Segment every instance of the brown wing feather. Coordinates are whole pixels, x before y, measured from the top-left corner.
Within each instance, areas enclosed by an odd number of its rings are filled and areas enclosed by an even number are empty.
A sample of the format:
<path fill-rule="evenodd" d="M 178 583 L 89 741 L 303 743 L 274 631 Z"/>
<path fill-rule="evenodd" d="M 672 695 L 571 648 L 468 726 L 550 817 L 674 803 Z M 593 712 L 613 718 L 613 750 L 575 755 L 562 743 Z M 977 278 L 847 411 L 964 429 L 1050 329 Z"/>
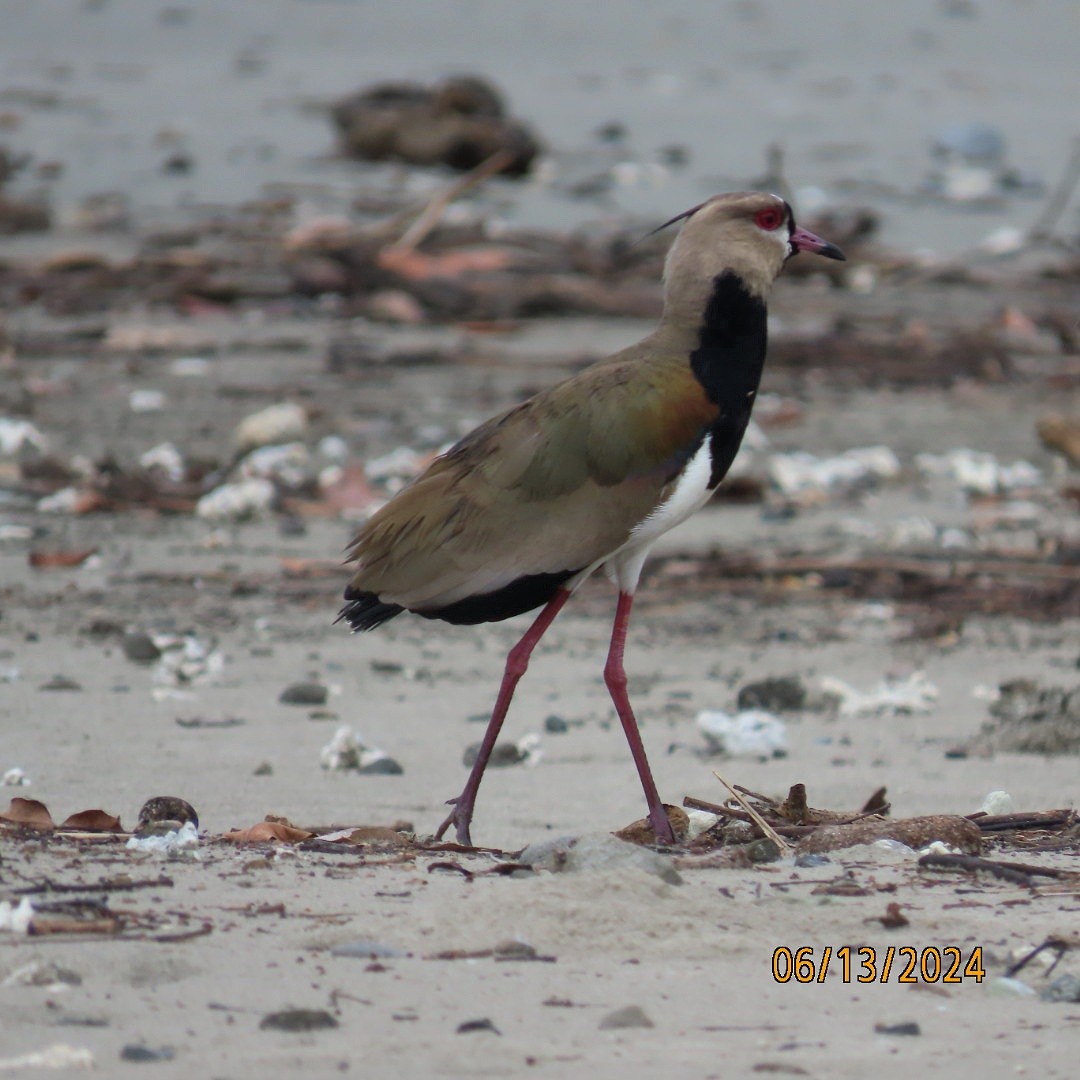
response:
<path fill-rule="evenodd" d="M 716 413 L 682 358 L 663 359 L 645 352 L 645 342 L 485 423 L 437 460 L 361 529 L 348 553 L 359 565 L 350 587 L 414 610 L 433 609 L 501 588 L 523 576 L 585 569 L 624 545 L 634 527 L 664 500 L 669 483 Z"/>

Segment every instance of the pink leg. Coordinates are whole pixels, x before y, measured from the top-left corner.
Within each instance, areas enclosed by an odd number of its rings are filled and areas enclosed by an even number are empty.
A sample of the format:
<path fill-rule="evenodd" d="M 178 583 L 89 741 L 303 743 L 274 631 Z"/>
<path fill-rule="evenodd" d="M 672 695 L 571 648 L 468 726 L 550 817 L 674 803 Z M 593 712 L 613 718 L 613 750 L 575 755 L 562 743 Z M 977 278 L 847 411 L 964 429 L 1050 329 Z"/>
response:
<path fill-rule="evenodd" d="M 618 600 L 608 656 L 604 671 L 604 678 L 618 714 L 640 778 L 649 810 L 649 819 L 658 843 L 672 845 L 676 843 L 673 831 L 657 790 L 627 693 L 627 679 L 623 664 L 623 656 L 633 598 L 631 593 L 619 592 Z"/>
<path fill-rule="evenodd" d="M 517 684 L 527 669 L 532 651 L 571 595 L 567 590 L 559 589 L 516 645 L 509 652 L 499 693 L 476 759 L 464 789 L 459 796 L 448 801 L 454 808 L 435 834 L 435 839 L 440 839 L 451 825 L 455 826 L 457 842 L 471 847 L 470 827 L 476 795 L 514 693 Z"/>

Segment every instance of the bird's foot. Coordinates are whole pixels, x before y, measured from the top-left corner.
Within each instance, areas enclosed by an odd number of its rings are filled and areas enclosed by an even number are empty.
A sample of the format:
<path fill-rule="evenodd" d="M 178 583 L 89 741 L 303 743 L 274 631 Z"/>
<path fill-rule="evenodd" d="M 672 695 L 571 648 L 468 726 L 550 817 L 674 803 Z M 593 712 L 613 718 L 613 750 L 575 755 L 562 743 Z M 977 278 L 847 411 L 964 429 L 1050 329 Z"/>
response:
<path fill-rule="evenodd" d="M 446 801 L 453 809 L 435 833 L 435 839 L 440 840 L 452 824 L 455 828 L 456 842 L 464 846 L 473 847 L 470 831 L 472 812 L 472 803 L 463 804 L 461 795 Z"/>
<path fill-rule="evenodd" d="M 664 846 L 675 846 L 677 842 L 672 825 L 665 808 L 661 805 L 650 811 L 649 819 L 657 844 Z"/>

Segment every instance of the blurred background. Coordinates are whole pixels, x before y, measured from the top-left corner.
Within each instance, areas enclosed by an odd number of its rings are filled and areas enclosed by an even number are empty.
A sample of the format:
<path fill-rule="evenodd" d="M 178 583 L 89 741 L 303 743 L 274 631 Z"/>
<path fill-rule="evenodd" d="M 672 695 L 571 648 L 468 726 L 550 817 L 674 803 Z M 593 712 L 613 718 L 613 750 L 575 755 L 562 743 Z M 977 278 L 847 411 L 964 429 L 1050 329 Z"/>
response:
<path fill-rule="evenodd" d="M 5 190 L 35 194 L 48 203 L 57 225 L 88 223 L 85 199 L 110 195 L 140 219 L 202 204 L 233 205 L 282 191 L 320 205 L 347 202 L 354 186 L 423 190 L 432 177 L 404 178 L 343 164 L 329 114 L 332 103 L 370 84 L 407 81 L 429 86 L 448 76 L 475 75 L 491 81 L 541 148 L 524 182 L 497 186 L 499 215 L 529 225 L 561 228 L 617 211 L 660 221 L 715 192 L 776 180 L 767 148 L 782 151 L 783 169 L 804 214 L 836 201 L 875 205 L 882 213 L 887 242 L 948 255 L 976 243 L 1002 225 L 1026 227 L 1039 209 L 1036 200 L 1065 170 L 1076 131 L 1076 6 L 1067 0 L 927 0 L 887 6 L 830 0 L 808 5 L 769 0 L 591 5 L 487 0 L 380 3 L 361 0 L 262 0 L 258 3 L 126 0 L 4 0 L 0 62 L 0 144 L 20 167 Z"/>

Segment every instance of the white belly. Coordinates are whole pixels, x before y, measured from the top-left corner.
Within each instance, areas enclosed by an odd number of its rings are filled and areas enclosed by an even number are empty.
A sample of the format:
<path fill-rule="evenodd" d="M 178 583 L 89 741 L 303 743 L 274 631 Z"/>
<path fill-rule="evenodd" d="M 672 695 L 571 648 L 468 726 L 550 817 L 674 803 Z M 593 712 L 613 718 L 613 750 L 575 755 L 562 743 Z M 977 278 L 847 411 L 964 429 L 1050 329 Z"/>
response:
<path fill-rule="evenodd" d="M 711 435 L 707 435 L 699 449 L 688 462 L 669 497 L 633 529 L 630 538 L 620 549 L 605 560 L 607 571 L 621 592 L 634 592 L 642 567 L 650 549 L 659 537 L 690 517 L 705 505 L 714 492 L 709 486 L 712 470 Z"/>

